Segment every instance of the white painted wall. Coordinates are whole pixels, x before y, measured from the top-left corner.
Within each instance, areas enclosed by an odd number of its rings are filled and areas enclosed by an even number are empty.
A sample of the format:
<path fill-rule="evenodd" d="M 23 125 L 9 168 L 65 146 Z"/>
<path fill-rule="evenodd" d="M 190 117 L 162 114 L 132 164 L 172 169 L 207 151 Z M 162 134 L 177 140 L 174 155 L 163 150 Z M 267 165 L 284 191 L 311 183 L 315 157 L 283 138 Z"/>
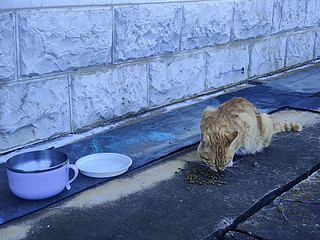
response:
<path fill-rule="evenodd" d="M 187 98 L 212 91 L 230 84 L 234 84 L 256 77 L 279 71 L 320 58 L 320 0 L 250 0 L 192 1 L 174 0 L 170 1 L 122 0 L 102 0 L 28 1 L 0 0 L 0 153 L 22 146 L 92 127 L 122 116 L 148 110 Z"/>

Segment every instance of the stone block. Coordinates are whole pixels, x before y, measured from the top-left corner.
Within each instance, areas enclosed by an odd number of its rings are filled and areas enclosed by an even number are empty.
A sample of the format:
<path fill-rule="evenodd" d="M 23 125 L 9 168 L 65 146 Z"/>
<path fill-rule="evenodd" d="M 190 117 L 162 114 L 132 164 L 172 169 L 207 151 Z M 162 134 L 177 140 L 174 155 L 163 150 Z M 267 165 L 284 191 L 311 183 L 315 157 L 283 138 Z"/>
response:
<path fill-rule="evenodd" d="M 153 107 L 168 104 L 174 101 L 179 100 L 198 94 L 203 93 L 205 89 L 205 52 L 194 52 L 196 53 L 182 55 L 173 57 L 155 59 L 150 62 L 150 73 L 149 77 L 150 81 L 150 106 Z"/>
<path fill-rule="evenodd" d="M 240 44 L 230 45 L 222 47 L 218 47 L 208 51 L 207 54 L 207 87 L 209 90 L 236 83 L 244 80 L 248 78 L 249 54 L 249 48 L 247 43 Z"/>
<path fill-rule="evenodd" d="M 305 16 L 306 1 L 298 0 L 275 0 L 274 7 L 274 15 L 273 20 L 272 33 L 276 33 L 295 29 L 304 27 L 305 25 Z"/>
<path fill-rule="evenodd" d="M 264 75 L 268 73 L 274 72 L 283 68 L 284 68 L 285 55 L 286 43 L 286 36 L 280 36 L 278 37 L 273 37 L 259 40 L 252 43 L 250 51 L 251 56 L 250 63 L 249 76 L 252 77 Z"/>
<path fill-rule="evenodd" d="M 233 2 L 218 2 L 212 3 L 198 2 L 196 3 L 186 3 L 184 6 L 183 16 L 182 39 L 182 49 L 185 50 L 205 47 L 208 46 L 213 46 L 217 44 L 222 44 L 227 43 L 230 39 L 230 31 L 232 19 L 233 7 Z"/>
<path fill-rule="evenodd" d="M 319 26 L 320 24 L 320 1 L 318 0 L 307 0 L 306 3 L 306 12 L 305 25 L 309 27 Z"/>
<path fill-rule="evenodd" d="M 16 57 L 15 50 L 14 23 L 14 18 L 13 13 L 9 12 L 2 12 L 4 13 L 0 13 L 0 81 L 4 81 L 14 79 L 15 75 L 15 55 Z"/>
<path fill-rule="evenodd" d="M 314 48 L 315 40 L 315 32 L 313 31 L 301 31 L 287 36 L 286 54 L 285 65 L 287 67 L 288 67 L 304 63 L 309 61 L 313 59 Z"/>
<path fill-rule="evenodd" d="M 71 10 L 60 10 L 22 12 L 18 14 L 19 32 L 20 60 L 21 76 L 29 76 L 62 71 L 84 67 L 107 64 L 111 62 L 112 30 L 112 13 L 111 8 L 105 8 L 103 9 Z"/>
<path fill-rule="evenodd" d="M 28 82 L 23 82 L 12 84 L 6 84 L 0 85 L 0 114 L 1 118 L 0 125 L 0 152 L 4 150 L 47 139 L 53 136 L 64 134 L 70 131 L 69 95 L 68 92 L 68 76 L 60 76 L 62 77 L 49 78 Z"/>
<path fill-rule="evenodd" d="M 181 4 L 168 4 L 140 5 L 120 6 L 114 8 L 115 20 L 115 33 L 114 54 L 115 62 L 118 62 L 126 60 L 144 58 L 146 57 L 162 55 L 170 53 L 177 52 L 179 48 L 179 42 L 181 23 Z"/>
<path fill-rule="evenodd" d="M 122 116 L 129 113 L 136 113 L 139 111 L 147 108 L 147 96 L 148 89 L 146 63 L 141 61 L 140 63 L 125 65 L 121 65 L 90 72 L 77 72 L 72 81 L 73 117 L 73 124 L 75 129 L 78 129 L 103 123 L 114 118 Z"/>
<path fill-rule="evenodd" d="M 253 38 L 263 36 L 269 35 L 271 30 L 272 23 L 273 5 L 273 1 L 269 0 L 238 0 L 235 2 L 234 19 L 234 26 L 232 40 L 236 40 Z"/>

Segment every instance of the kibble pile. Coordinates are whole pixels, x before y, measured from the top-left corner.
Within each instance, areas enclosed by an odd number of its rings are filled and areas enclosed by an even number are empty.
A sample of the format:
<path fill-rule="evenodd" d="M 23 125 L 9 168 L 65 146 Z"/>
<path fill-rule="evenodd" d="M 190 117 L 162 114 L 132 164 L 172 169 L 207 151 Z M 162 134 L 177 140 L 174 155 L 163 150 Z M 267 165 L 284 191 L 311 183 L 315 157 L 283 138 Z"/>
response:
<path fill-rule="evenodd" d="M 191 184 L 207 185 L 212 184 L 217 184 L 217 186 L 221 186 L 222 184 L 226 184 L 226 182 L 219 180 L 225 175 L 217 173 L 210 169 L 205 167 L 194 167 L 190 169 L 185 171 L 185 180 Z"/>

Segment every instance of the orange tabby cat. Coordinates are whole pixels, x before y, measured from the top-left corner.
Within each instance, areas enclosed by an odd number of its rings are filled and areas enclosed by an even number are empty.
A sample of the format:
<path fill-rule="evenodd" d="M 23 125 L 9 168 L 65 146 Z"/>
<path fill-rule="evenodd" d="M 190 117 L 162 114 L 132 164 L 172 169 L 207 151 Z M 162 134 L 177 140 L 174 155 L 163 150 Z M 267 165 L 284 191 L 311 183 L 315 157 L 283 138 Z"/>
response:
<path fill-rule="evenodd" d="M 274 123 L 268 114 L 259 112 L 253 104 L 246 99 L 241 97 L 235 97 L 222 104 L 216 109 L 208 107 L 204 110 L 200 125 L 201 131 L 201 140 L 198 149 L 199 156 L 204 159 L 207 165 L 213 169 L 213 170 L 222 171 L 228 166 L 232 166 L 233 162 L 233 157 L 236 152 L 238 155 L 251 154 L 261 151 L 263 148 L 268 146 L 274 133 L 285 131 L 301 131 L 302 127 L 299 123 L 287 122 L 278 122 Z"/>

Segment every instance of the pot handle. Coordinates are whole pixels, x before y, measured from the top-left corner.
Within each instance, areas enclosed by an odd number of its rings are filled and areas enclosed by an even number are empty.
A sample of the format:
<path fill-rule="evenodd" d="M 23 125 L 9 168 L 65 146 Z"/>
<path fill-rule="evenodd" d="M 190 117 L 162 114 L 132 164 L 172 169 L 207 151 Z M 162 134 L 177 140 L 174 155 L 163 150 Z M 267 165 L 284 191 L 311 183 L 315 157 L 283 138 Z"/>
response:
<path fill-rule="evenodd" d="M 67 182 L 66 185 L 67 190 L 70 190 L 71 188 L 70 183 L 74 181 L 75 180 L 77 176 L 79 171 L 77 167 L 73 164 L 68 164 L 67 169 L 68 167 L 68 171 L 70 167 L 74 172 L 74 175 L 72 179 Z"/>

